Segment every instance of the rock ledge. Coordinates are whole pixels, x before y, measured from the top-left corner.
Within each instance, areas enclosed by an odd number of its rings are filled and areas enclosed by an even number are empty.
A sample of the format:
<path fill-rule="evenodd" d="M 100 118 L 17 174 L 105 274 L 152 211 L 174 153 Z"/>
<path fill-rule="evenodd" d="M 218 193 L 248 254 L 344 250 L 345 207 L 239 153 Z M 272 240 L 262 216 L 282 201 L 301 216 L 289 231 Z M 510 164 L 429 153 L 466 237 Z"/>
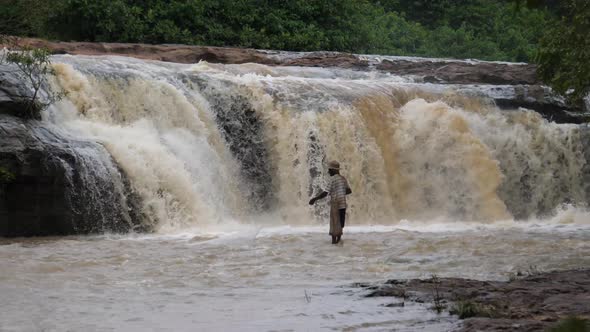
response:
<path fill-rule="evenodd" d="M 573 316 L 590 320 L 590 269 L 576 270 L 558 271 L 536 274 L 521 278 L 517 277 L 510 281 L 484 281 L 456 278 L 441 278 L 401 280 L 390 280 L 381 285 L 357 284 L 371 291 L 367 297 L 401 297 L 408 300 L 423 303 L 434 303 L 438 289 L 438 300 L 449 309 L 458 303 L 471 303 L 481 308 L 487 308 L 485 313 L 480 313 L 464 320 L 461 331 L 543 331 L 555 325 L 558 320 Z"/>

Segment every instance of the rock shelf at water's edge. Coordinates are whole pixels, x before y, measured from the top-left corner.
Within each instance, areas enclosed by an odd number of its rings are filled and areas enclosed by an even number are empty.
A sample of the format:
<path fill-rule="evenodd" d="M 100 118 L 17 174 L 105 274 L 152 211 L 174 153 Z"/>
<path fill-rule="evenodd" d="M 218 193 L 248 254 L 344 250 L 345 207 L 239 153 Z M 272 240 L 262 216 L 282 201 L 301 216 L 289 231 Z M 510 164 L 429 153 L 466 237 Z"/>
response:
<path fill-rule="evenodd" d="M 554 327 L 559 320 L 572 316 L 584 319 L 590 319 L 590 269 L 572 270 L 537 273 L 521 278 L 517 276 L 513 281 L 485 281 L 457 278 L 440 278 L 397 280 L 390 280 L 382 284 L 357 284 L 371 291 L 366 297 L 394 297 L 421 303 L 434 303 L 435 297 L 448 311 L 460 304 L 476 308 L 474 316 L 465 319 L 460 331 L 541 331 Z"/>

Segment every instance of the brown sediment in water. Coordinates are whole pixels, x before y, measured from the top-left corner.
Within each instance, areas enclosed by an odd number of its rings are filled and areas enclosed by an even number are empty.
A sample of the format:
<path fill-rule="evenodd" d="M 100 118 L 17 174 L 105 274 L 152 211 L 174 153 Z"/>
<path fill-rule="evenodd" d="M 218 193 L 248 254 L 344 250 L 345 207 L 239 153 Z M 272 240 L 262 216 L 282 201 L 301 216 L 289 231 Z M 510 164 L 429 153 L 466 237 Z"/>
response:
<path fill-rule="evenodd" d="M 372 290 L 366 297 L 402 297 L 408 300 L 421 303 L 441 303 L 447 311 L 467 303 L 476 309 L 473 317 L 465 318 L 459 331 L 543 331 L 555 326 L 559 320 L 573 316 L 583 319 L 590 319 L 590 269 L 540 272 L 533 272 L 524 277 L 515 276 L 514 280 L 506 281 L 484 281 L 456 278 L 440 278 L 397 280 L 390 280 L 381 285 L 359 285 Z"/>

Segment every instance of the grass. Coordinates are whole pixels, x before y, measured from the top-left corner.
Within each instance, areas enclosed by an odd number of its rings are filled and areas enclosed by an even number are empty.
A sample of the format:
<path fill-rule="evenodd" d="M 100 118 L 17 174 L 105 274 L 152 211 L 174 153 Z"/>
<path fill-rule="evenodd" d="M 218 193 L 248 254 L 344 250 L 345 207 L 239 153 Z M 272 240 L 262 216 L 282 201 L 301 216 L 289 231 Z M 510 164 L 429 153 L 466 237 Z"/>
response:
<path fill-rule="evenodd" d="M 560 320 L 554 327 L 549 330 L 551 332 L 590 332 L 590 321 L 576 317 L 571 317 L 564 319 Z"/>
<path fill-rule="evenodd" d="M 477 303 L 469 300 L 464 301 L 459 301 L 454 304 L 450 310 L 449 313 L 453 315 L 458 315 L 460 319 L 464 319 L 472 317 L 494 317 L 496 309 L 492 306 L 488 306 Z"/>
<path fill-rule="evenodd" d="M 439 277 L 435 274 L 431 274 L 431 282 L 433 286 L 432 289 L 432 293 L 434 305 L 433 308 L 436 312 L 440 314 L 446 307 L 440 294 L 440 281 Z"/>

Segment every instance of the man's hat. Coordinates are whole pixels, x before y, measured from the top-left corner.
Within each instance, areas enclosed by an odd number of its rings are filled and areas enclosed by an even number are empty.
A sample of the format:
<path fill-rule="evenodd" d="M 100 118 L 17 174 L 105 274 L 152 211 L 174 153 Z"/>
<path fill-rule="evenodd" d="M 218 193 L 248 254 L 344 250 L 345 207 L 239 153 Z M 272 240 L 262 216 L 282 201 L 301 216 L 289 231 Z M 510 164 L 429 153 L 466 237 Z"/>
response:
<path fill-rule="evenodd" d="M 340 166 L 339 162 L 335 161 L 330 161 L 328 164 L 328 168 L 331 169 L 336 170 L 340 170 Z"/>

